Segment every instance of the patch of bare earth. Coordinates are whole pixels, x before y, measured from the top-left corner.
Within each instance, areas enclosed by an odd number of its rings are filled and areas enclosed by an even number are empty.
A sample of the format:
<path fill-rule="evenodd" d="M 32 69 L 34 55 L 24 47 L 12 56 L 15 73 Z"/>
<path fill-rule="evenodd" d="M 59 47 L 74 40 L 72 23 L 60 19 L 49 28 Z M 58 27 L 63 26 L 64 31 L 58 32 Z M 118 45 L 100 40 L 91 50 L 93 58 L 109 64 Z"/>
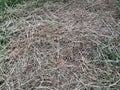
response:
<path fill-rule="evenodd" d="M 14 30 L 13 31 L 10 36 L 10 51 L 8 57 L 9 63 L 8 65 L 9 69 L 8 73 L 4 74 L 5 78 L 5 82 L 0 86 L 1 90 L 119 90 L 120 86 L 120 73 L 117 69 L 117 66 L 115 66 L 110 62 L 117 62 L 119 58 L 115 60 L 111 60 L 111 58 L 104 53 L 104 50 L 112 51 L 118 49 L 120 45 L 118 42 L 114 42 L 113 40 L 118 40 L 119 42 L 119 37 L 120 33 L 116 30 L 115 30 L 117 23 L 113 16 L 115 12 L 114 4 L 110 3 L 102 2 L 99 0 L 97 2 L 93 2 L 89 0 L 84 1 L 80 0 L 76 0 L 66 3 L 59 2 L 55 3 L 49 2 L 43 4 L 43 6 L 40 6 L 39 3 L 30 3 L 18 6 L 18 9 L 13 9 L 12 18 L 4 23 L 8 25 L 8 29 Z"/>

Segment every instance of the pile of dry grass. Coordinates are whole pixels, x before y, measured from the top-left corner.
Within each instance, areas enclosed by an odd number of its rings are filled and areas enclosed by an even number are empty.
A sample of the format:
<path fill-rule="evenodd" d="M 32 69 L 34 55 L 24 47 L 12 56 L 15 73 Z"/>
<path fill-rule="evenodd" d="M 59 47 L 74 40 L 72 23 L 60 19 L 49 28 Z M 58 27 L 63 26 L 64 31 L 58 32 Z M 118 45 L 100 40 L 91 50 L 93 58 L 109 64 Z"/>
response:
<path fill-rule="evenodd" d="M 89 0 L 83 1 L 77 0 L 67 3 L 58 2 L 56 3 L 48 2 L 41 5 L 36 2 L 30 2 L 23 5 L 19 5 L 19 6 L 13 9 L 9 9 L 6 13 L 11 17 L 3 23 L 9 29 L 14 30 L 10 35 L 10 45 L 9 47 L 10 51 L 8 55 L 6 60 L 0 64 L 1 66 L 6 63 L 7 71 L 1 73 L 0 77 L 1 77 L 5 80 L 0 85 L 1 90 L 104 90 L 102 89 L 109 90 L 119 90 L 120 86 L 120 65 L 119 48 L 120 46 L 119 41 L 120 41 L 119 37 L 120 33 L 118 29 L 120 24 L 114 19 L 113 15 L 115 11 L 115 8 L 108 9 L 108 3 L 100 3 L 92 2 Z M 103 8 L 99 7 L 101 4 Z"/>

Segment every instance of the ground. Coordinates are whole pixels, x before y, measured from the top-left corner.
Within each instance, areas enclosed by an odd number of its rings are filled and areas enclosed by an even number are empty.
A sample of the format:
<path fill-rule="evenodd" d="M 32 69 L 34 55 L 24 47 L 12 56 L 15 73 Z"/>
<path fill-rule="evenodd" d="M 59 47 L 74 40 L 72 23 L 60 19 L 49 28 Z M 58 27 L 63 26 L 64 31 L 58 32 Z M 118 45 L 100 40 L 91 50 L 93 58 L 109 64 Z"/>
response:
<path fill-rule="evenodd" d="M 80 0 L 72 0 L 66 3 L 60 2 L 52 2 L 40 3 L 39 1 L 29 2 L 21 5 L 17 5 L 17 7 L 13 8 L 8 8 L 5 14 L 1 17 L 3 21 L 1 27 L 11 31 L 8 36 L 9 36 L 9 43 L 7 55 L 1 55 L 1 61 L 0 68 L 1 66 L 0 79 L 1 77 L 0 86 L 1 90 L 119 90 L 120 88 L 120 45 L 119 43 L 120 39 L 119 20 L 116 14 L 116 8 L 114 2 L 107 2 L 99 0 L 95 1 L 85 0 L 86 1 Z"/>

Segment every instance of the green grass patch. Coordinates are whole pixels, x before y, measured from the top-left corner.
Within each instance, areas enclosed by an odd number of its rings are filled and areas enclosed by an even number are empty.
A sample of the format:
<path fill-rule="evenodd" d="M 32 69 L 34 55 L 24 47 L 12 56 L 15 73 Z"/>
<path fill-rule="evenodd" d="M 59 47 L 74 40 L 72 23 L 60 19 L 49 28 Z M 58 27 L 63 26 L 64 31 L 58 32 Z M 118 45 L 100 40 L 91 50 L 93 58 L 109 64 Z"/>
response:
<path fill-rule="evenodd" d="M 6 6 L 12 6 L 12 7 L 19 3 L 21 3 L 25 1 L 29 1 L 27 0 L 0 0 L 0 11 L 3 11 Z"/>
<path fill-rule="evenodd" d="M 7 6 L 10 7 L 8 6 L 13 7 L 17 4 L 20 4 L 27 1 L 33 1 L 31 0 L 0 0 L 0 11 L 3 11 Z M 35 0 L 37 1 L 41 2 L 39 3 L 44 2 L 50 1 L 57 2 L 61 1 L 65 2 L 67 0 Z"/>

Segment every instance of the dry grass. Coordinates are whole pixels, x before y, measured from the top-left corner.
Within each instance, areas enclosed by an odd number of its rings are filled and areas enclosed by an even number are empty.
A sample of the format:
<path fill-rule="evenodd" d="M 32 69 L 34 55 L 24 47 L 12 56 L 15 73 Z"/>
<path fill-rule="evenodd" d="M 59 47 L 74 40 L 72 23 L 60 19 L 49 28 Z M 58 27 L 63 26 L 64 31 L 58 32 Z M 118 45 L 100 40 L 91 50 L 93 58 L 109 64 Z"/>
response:
<path fill-rule="evenodd" d="M 9 52 L 7 56 L 1 56 L 0 61 L 0 89 L 3 90 L 119 90 L 120 88 L 120 43 L 119 45 L 120 40 L 119 21 L 114 18 L 115 14 L 115 8 L 108 8 L 109 4 L 102 2 L 93 2 L 89 0 L 83 1 L 78 0 L 74 0 L 74 1 L 67 3 L 58 2 L 56 3 L 47 2 L 42 4 L 35 2 L 30 2 L 23 5 L 18 5 L 15 9 L 8 8 L 10 9 L 6 11 L 6 15 L 2 16 L 4 20 L 1 27 L 7 27 L 7 29 L 13 31 L 9 35 L 10 40 L 9 45 Z"/>

